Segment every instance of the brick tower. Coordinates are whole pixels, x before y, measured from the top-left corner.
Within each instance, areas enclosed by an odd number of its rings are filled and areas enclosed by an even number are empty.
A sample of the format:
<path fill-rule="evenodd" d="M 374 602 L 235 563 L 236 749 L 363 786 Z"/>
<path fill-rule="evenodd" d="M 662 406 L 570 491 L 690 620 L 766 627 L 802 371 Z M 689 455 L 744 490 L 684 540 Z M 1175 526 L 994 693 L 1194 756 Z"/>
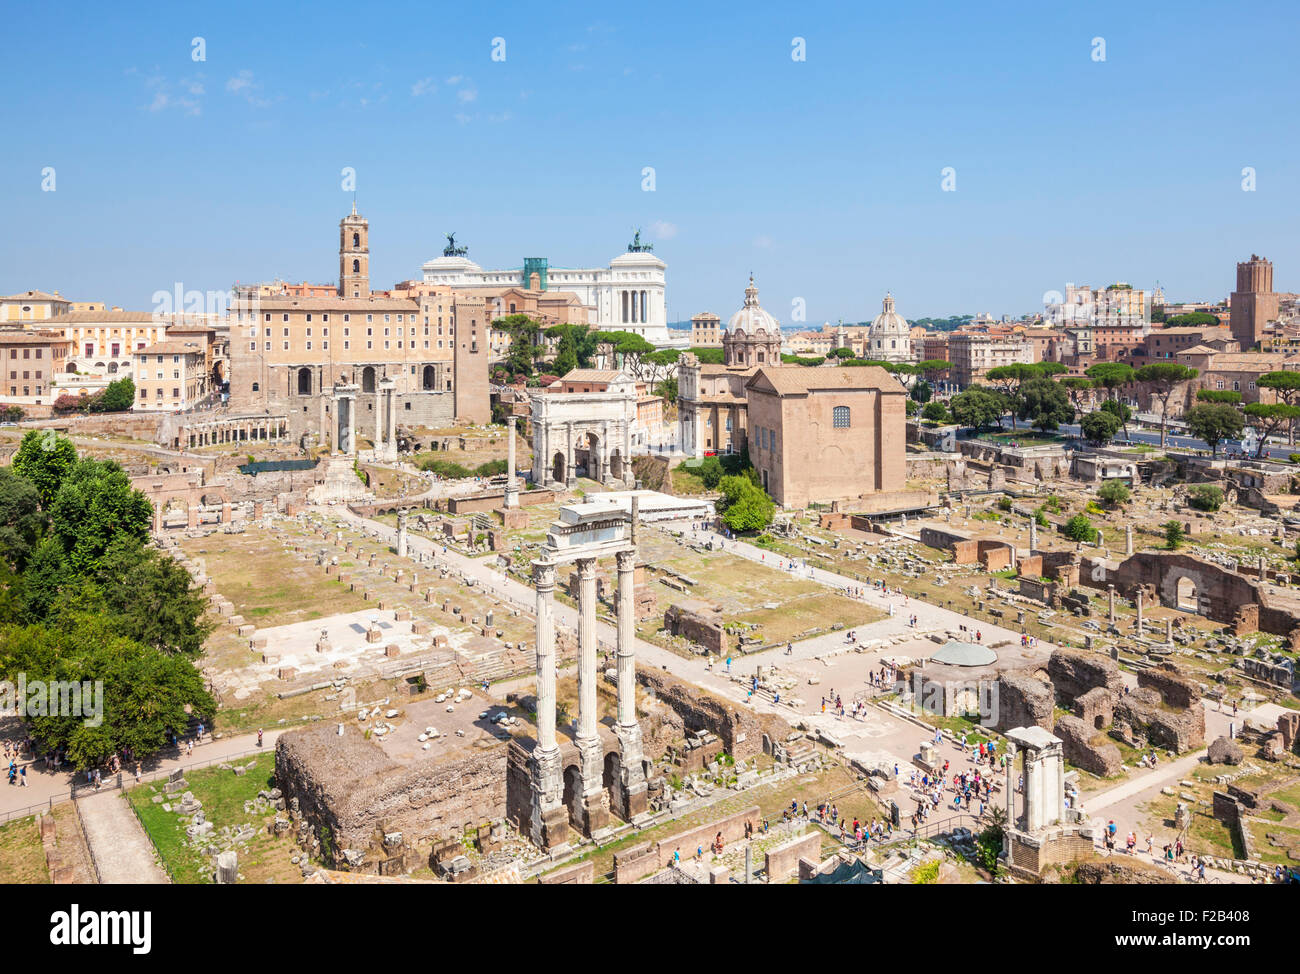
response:
<path fill-rule="evenodd" d="M 340 249 L 339 296 L 346 298 L 370 298 L 369 272 L 368 221 L 358 215 L 354 201 L 351 214 L 340 221 Z"/>
<path fill-rule="evenodd" d="M 1273 266 L 1270 261 L 1253 254 L 1248 262 L 1237 262 L 1236 288 L 1231 296 L 1230 309 L 1230 328 L 1242 351 L 1250 351 L 1261 341 L 1267 323 L 1277 318 L 1279 307 L 1278 295 L 1273 291 Z"/>

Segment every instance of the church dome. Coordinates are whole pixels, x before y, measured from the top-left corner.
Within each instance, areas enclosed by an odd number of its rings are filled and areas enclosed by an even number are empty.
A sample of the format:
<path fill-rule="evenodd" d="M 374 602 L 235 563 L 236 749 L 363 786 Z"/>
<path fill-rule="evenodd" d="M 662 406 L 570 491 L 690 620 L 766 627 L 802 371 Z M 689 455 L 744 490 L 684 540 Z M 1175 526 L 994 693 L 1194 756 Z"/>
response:
<path fill-rule="evenodd" d="M 905 318 L 898 314 L 895 310 L 895 303 L 892 295 L 887 294 L 882 303 L 882 312 L 875 317 L 870 328 L 870 335 L 871 339 L 880 338 L 888 338 L 909 337 L 911 329 Z"/>
<path fill-rule="evenodd" d="M 898 362 L 910 361 L 912 354 L 911 327 L 903 316 L 896 312 L 892 295 L 887 293 L 883 301 L 881 313 L 875 317 L 868 331 L 867 357 L 871 359 Z"/>
<path fill-rule="evenodd" d="M 748 286 L 745 291 L 745 300 L 742 308 L 732 315 L 728 322 L 727 331 L 733 335 L 741 332 L 751 335 L 763 331 L 769 334 L 779 334 L 780 326 L 778 320 L 759 305 L 758 291 L 751 273 Z"/>

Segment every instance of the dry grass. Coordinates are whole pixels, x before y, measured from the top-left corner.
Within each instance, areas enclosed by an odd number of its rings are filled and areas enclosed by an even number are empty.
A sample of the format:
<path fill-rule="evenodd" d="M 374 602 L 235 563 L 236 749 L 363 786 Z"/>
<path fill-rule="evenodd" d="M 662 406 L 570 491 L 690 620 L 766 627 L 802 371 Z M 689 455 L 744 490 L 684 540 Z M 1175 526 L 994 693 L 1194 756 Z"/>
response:
<path fill-rule="evenodd" d="M 50 882 L 38 827 L 34 815 L 0 826 L 0 881 L 13 884 L 44 884 Z"/>

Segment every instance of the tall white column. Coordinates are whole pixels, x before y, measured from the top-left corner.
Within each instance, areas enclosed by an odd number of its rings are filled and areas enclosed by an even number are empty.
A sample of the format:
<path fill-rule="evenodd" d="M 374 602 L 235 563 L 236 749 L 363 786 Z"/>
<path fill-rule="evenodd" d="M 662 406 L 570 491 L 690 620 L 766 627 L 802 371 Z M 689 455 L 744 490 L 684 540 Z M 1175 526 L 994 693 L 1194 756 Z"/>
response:
<path fill-rule="evenodd" d="M 555 563 L 545 559 L 532 561 L 534 585 L 536 592 L 536 658 L 538 710 L 537 715 L 538 751 L 557 752 L 555 713 L 556 705 L 556 675 L 555 636 L 553 614 L 553 597 L 556 573 Z"/>
<path fill-rule="evenodd" d="M 374 398 L 375 420 L 374 449 L 376 459 L 378 459 L 382 452 L 383 438 L 382 414 L 383 402 L 382 390 L 376 385 L 376 394 Z"/>
<path fill-rule="evenodd" d="M 395 460 L 397 455 L 397 444 L 395 432 L 395 405 L 395 386 L 391 386 L 385 390 L 386 409 L 387 413 L 386 420 L 386 435 L 385 454 L 390 459 Z"/>
<path fill-rule="evenodd" d="M 577 735 L 578 741 L 595 739 L 597 735 L 597 709 L 596 677 L 597 661 L 596 612 L 596 562 L 594 558 L 585 558 L 577 560 L 577 569 L 579 584 L 579 705 Z"/>
<path fill-rule="evenodd" d="M 348 433 L 347 434 L 347 451 L 349 455 L 356 455 L 356 425 L 355 421 L 356 405 L 356 397 L 349 394 L 346 398 L 347 422 Z"/>
<path fill-rule="evenodd" d="M 508 509 L 518 507 L 518 490 L 516 482 L 516 451 L 517 417 L 511 416 L 507 424 L 508 438 L 508 465 L 504 507 Z"/>
<path fill-rule="evenodd" d="M 621 551 L 616 554 L 617 570 L 617 721 L 621 728 L 636 724 L 635 703 L 635 629 L 634 576 L 636 556 L 636 551 Z"/>

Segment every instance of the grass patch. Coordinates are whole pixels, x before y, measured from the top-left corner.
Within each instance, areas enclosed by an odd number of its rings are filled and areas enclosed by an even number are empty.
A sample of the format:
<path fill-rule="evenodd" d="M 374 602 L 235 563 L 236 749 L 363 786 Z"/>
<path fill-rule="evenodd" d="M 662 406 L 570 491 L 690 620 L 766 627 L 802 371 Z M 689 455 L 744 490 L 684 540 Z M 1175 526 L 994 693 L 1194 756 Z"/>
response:
<path fill-rule="evenodd" d="M 188 773 L 189 789 L 201 803 L 206 819 L 214 824 L 216 834 L 224 827 L 252 826 L 255 830 L 253 837 L 235 847 L 239 856 L 239 867 L 245 882 L 292 881 L 300 879 L 300 872 L 288 861 L 293 847 L 288 835 L 274 837 L 265 827 L 274 817 L 273 810 L 264 815 L 244 813 L 243 802 L 256 798 L 258 791 L 273 787 L 274 753 L 269 751 L 254 758 L 254 767 L 241 776 L 215 766 Z M 185 829 L 191 820 L 172 811 L 164 811 L 163 804 L 180 802 L 180 794 L 166 797 L 163 803 L 152 802 L 153 796 L 163 794 L 162 781 L 138 786 L 129 790 L 127 796 L 175 883 L 212 883 L 213 859 L 187 838 Z"/>
<path fill-rule="evenodd" d="M 47 869 L 38 826 L 33 815 L 0 826 L 0 877 L 5 883 L 20 884 L 48 884 L 51 880 Z"/>

